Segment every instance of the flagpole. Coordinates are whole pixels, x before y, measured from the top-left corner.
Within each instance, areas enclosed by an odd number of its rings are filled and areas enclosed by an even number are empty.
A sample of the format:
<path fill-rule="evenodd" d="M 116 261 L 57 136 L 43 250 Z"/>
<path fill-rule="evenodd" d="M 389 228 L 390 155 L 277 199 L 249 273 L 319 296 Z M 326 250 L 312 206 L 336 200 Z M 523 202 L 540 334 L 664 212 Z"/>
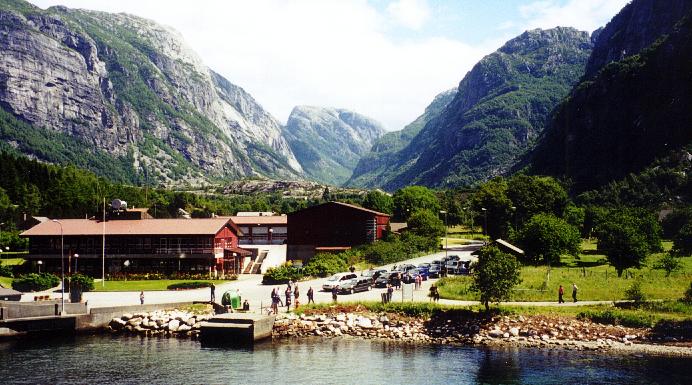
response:
<path fill-rule="evenodd" d="M 102 224 L 102 287 L 106 288 L 105 287 L 105 228 L 106 224 L 105 217 L 105 195 L 103 198 L 103 203 Z"/>

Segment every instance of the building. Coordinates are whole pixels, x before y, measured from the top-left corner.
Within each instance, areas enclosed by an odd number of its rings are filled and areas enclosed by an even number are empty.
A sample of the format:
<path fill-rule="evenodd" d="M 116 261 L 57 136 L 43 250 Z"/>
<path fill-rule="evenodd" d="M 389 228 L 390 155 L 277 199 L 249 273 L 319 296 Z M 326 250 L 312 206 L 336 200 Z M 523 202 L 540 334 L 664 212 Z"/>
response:
<path fill-rule="evenodd" d="M 96 277 L 101 276 L 104 261 L 106 274 L 157 273 L 170 274 L 178 272 L 219 276 L 229 273 L 239 274 L 251 260 L 252 252 L 239 247 L 237 235 L 242 234 L 236 225 L 228 218 L 186 219 L 150 219 L 144 211 L 131 210 L 112 213 L 106 222 L 89 219 L 65 219 L 43 222 L 20 234 L 29 239 L 29 252 L 27 259 L 34 271 L 38 261 L 42 261 L 43 271 L 59 272 L 61 268 L 61 251 L 64 255 L 65 272 L 79 271 Z M 102 242 L 105 238 L 105 250 Z"/>
<path fill-rule="evenodd" d="M 239 240 L 239 245 L 281 245 L 286 243 L 288 231 L 287 220 L 287 215 L 270 215 L 274 213 L 257 213 L 261 215 L 246 215 L 250 213 L 239 212 L 238 215 L 229 218 L 239 229 L 241 233 Z"/>
<path fill-rule="evenodd" d="M 385 234 L 389 225 L 390 215 L 349 204 L 338 202 L 328 202 L 323 204 L 311 207 L 288 214 L 288 220 L 287 224 L 289 229 L 287 241 L 288 245 L 287 254 L 287 259 L 296 259 L 305 261 L 313 256 L 317 252 L 323 251 L 330 252 L 345 250 L 355 246 L 366 244 L 381 239 Z"/>

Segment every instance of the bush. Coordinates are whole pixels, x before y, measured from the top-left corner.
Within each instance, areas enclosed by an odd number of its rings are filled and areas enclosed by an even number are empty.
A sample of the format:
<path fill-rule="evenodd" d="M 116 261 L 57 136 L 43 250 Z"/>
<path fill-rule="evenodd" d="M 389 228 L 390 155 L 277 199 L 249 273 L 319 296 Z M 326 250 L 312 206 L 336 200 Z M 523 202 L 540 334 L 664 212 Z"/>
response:
<path fill-rule="evenodd" d="M 68 279 L 66 284 L 71 288 L 75 288 L 82 291 L 82 292 L 86 292 L 90 291 L 94 289 L 94 279 L 88 276 L 80 274 L 75 274 Z"/>
<path fill-rule="evenodd" d="M 40 274 L 33 273 L 25 275 L 16 278 L 12 283 L 12 288 L 21 292 L 42 291 L 52 288 L 58 285 L 60 281 L 60 278 L 51 273 L 42 273 Z"/>
<path fill-rule="evenodd" d="M 625 291 L 625 298 L 632 301 L 636 304 L 640 304 L 646 301 L 646 297 L 642 289 L 641 285 L 641 281 L 637 280 Z"/>
<path fill-rule="evenodd" d="M 327 277 L 339 272 L 347 271 L 348 267 L 346 260 L 347 253 L 334 254 L 324 253 L 318 253 L 311 259 L 307 263 L 302 272 L 303 276 Z"/>
<path fill-rule="evenodd" d="M 296 268 L 289 261 L 286 264 L 272 268 L 268 269 L 266 273 L 263 276 L 262 283 L 267 285 L 282 284 L 288 283 L 288 280 L 297 281 L 303 278 L 304 276 L 300 269 Z"/>
<path fill-rule="evenodd" d="M 653 268 L 657 269 L 664 270 L 666 274 L 664 276 L 669 277 L 671 273 L 681 268 L 681 262 L 674 256 L 670 253 L 665 253 L 656 263 Z"/>
<path fill-rule="evenodd" d="M 646 314 L 630 314 L 619 311 L 608 309 L 609 310 L 597 311 L 593 311 L 589 310 L 581 312 L 577 314 L 577 319 L 584 320 L 590 320 L 597 323 L 615 325 L 620 325 L 628 327 L 645 328 L 651 327 L 654 322 L 653 316 Z"/>
<path fill-rule="evenodd" d="M 168 291 L 169 290 L 194 289 L 201 288 L 209 287 L 213 284 L 211 282 L 201 281 L 193 281 L 191 282 L 185 282 L 175 283 L 167 286 Z"/>
<path fill-rule="evenodd" d="M 14 276 L 11 266 L 5 265 L 0 265 L 0 276 L 4 277 L 8 277 L 13 278 Z"/>

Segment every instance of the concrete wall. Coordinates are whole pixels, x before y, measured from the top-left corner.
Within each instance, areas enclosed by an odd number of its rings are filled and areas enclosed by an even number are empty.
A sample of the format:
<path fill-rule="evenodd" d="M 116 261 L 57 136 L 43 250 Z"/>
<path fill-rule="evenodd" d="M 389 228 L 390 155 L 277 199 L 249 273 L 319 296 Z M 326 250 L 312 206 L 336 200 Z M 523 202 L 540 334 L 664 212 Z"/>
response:
<path fill-rule="evenodd" d="M 11 319 L 35 317 L 41 317 L 54 316 L 61 313 L 61 302 L 57 301 L 37 302 L 38 303 L 7 301 L 0 301 L 0 307 L 2 307 L 2 315 L 3 319 Z M 87 314 L 87 307 L 86 303 L 71 303 L 65 302 L 65 310 L 67 314 Z"/>

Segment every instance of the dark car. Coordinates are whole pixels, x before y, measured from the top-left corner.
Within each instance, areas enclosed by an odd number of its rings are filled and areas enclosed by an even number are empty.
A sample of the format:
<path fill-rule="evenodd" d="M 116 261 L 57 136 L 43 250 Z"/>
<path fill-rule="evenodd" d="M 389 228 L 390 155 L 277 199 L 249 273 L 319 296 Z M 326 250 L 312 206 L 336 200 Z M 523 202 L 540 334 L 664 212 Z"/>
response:
<path fill-rule="evenodd" d="M 371 290 L 372 286 L 372 279 L 368 277 L 359 277 L 350 280 L 340 285 L 339 292 L 345 294 L 352 294 L 355 292 L 366 291 Z"/>
<path fill-rule="evenodd" d="M 403 272 L 404 273 L 408 272 L 408 271 L 416 268 L 416 266 L 412 264 L 403 264 L 396 267 L 395 271 Z"/>
<path fill-rule="evenodd" d="M 418 265 L 418 268 L 424 268 L 428 269 L 433 265 L 430 263 L 422 263 Z"/>
<path fill-rule="evenodd" d="M 407 273 L 409 274 L 415 279 L 416 276 L 420 275 L 423 281 L 427 280 L 429 276 L 429 270 L 427 269 L 422 268 L 418 268 L 410 271 Z"/>
<path fill-rule="evenodd" d="M 393 283 L 392 281 L 396 273 L 397 272 L 383 272 L 375 281 L 374 286 L 379 288 L 380 287 L 386 287 L 388 283 L 389 284 Z"/>
<path fill-rule="evenodd" d="M 428 274 L 430 278 L 439 278 L 441 273 L 441 268 L 439 264 L 433 264 L 428 271 Z"/>
<path fill-rule="evenodd" d="M 387 272 L 387 270 L 385 269 L 370 269 L 372 270 L 367 270 L 363 272 L 362 272 L 361 276 L 370 278 L 374 281 L 383 273 Z"/>

